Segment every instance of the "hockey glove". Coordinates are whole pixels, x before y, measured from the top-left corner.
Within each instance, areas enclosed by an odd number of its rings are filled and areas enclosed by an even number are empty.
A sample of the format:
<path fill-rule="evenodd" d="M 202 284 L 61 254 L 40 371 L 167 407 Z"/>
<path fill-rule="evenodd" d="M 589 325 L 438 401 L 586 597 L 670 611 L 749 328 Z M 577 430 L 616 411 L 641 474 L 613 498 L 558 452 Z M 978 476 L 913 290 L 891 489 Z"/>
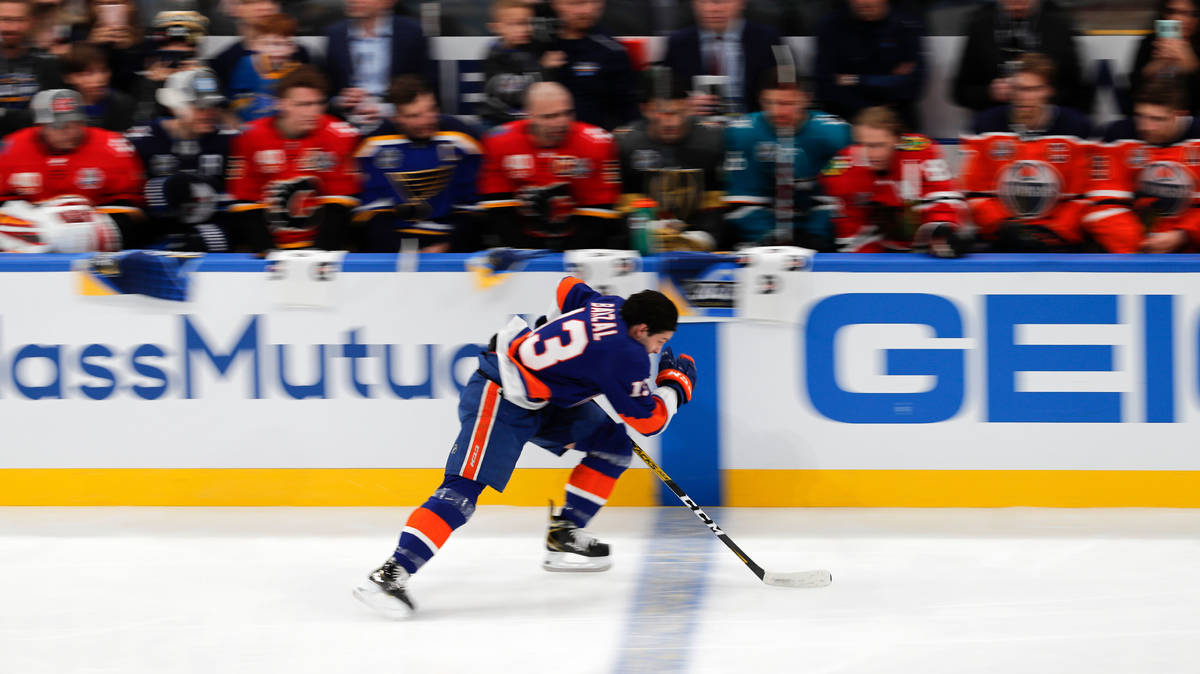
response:
<path fill-rule="evenodd" d="M 1078 248 L 1070 244 L 1049 228 L 1043 225 L 1031 224 L 1019 221 L 1010 220 L 1003 222 L 997 234 L 993 251 L 998 252 L 1023 253 L 1059 253 L 1072 252 Z"/>
<path fill-rule="evenodd" d="M 656 384 L 660 386 L 669 386 L 677 392 L 680 406 L 690 401 L 697 376 L 697 369 L 694 361 L 688 354 L 681 354 L 677 359 L 669 347 L 664 347 L 661 352 Z"/>
<path fill-rule="evenodd" d="M 393 213 L 397 219 L 407 221 L 419 221 L 427 219 L 430 217 L 432 210 L 428 203 L 422 202 L 407 202 L 409 203 L 398 204 L 393 207 Z"/>
<path fill-rule="evenodd" d="M 559 182 L 544 186 L 525 189 L 518 195 L 521 205 L 519 209 L 522 215 L 532 218 L 544 223 L 560 223 L 565 221 L 570 212 L 573 202 L 568 184 L 564 182 Z"/>
<path fill-rule="evenodd" d="M 161 217 L 176 218 L 184 224 L 193 225 L 208 222 L 216 210 L 217 198 L 215 190 L 206 182 L 194 175 L 182 173 L 153 178 L 146 183 L 145 194 L 152 214 Z"/>
<path fill-rule="evenodd" d="M 266 197 L 268 221 L 272 227 L 305 227 L 305 221 L 312 211 L 309 202 L 314 195 L 318 187 L 317 179 L 308 175 L 285 180 L 275 181 L 268 185 Z"/>
<path fill-rule="evenodd" d="M 919 228 L 914 239 L 914 248 L 924 248 L 931 256 L 948 259 L 959 258 L 970 252 L 972 240 L 949 222 L 931 222 L 923 225 Z"/>

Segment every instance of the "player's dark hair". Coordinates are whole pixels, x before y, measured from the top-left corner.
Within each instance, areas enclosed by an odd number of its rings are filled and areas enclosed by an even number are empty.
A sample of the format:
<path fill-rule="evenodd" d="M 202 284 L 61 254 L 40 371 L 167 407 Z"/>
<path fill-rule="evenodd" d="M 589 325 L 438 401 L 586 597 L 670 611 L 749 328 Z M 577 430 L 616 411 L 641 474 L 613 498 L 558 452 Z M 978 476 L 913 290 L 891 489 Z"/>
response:
<path fill-rule="evenodd" d="M 645 290 L 632 295 L 626 300 L 621 309 L 621 316 L 627 325 L 646 324 L 650 335 L 668 331 L 675 331 L 678 320 L 678 311 L 674 303 L 662 293 L 652 290 Z"/>
<path fill-rule="evenodd" d="M 644 103 L 659 100 L 668 100 L 673 101 L 687 99 L 689 94 L 688 81 L 667 66 L 656 65 L 648 68 L 643 72 L 639 82 L 639 100 Z"/>
<path fill-rule="evenodd" d="M 310 65 L 301 65 L 280 79 L 275 88 L 275 95 L 282 99 L 291 88 L 306 88 L 318 90 L 324 95 L 328 96 L 329 88 L 328 79 L 321 71 Z"/>
<path fill-rule="evenodd" d="M 1188 110 L 1188 96 L 1186 88 L 1186 83 L 1175 77 L 1153 78 L 1146 81 L 1139 89 L 1134 98 L 1134 103 L 1139 104 L 1165 106 L 1172 111 Z"/>
<path fill-rule="evenodd" d="M 88 43 L 76 42 L 70 46 L 68 50 L 59 60 L 60 73 L 64 75 L 72 75 L 85 72 L 92 68 L 108 68 L 108 60 L 104 53 L 98 48 Z"/>
<path fill-rule="evenodd" d="M 432 91 L 421 78 L 414 75 L 402 75 L 393 79 L 388 92 L 387 100 L 398 108 L 412 103 L 422 95 L 432 95 Z"/>

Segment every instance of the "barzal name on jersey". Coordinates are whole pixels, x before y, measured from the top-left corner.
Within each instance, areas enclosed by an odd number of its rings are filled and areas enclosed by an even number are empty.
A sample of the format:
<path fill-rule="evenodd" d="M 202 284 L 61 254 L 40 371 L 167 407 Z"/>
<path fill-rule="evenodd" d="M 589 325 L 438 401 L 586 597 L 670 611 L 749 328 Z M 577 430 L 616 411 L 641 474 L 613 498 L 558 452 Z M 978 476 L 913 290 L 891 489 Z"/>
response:
<path fill-rule="evenodd" d="M 825 193 L 838 201 L 834 219 L 835 242 L 840 252 L 887 252 L 912 250 L 914 239 L 921 240 L 920 232 L 936 223 L 946 223 L 960 229 L 965 219 L 966 204 L 961 193 L 955 189 L 950 169 L 936 141 L 919 134 L 904 134 L 900 138 L 887 171 L 876 171 L 867 160 L 865 147 L 852 145 L 840 151 L 822 173 L 820 180 Z"/>
<path fill-rule="evenodd" d="M 528 409 L 545 403 L 567 408 L 579 405 L 603 394 L 624 422 L 642 435 L 653 435 L 663 431 L 676 412 L 680 402 L 673 391 L 667 393 L 656 387 L 651 372 L 651 361 L 645 347 L 629 335 L 629 327 L 620 316 L 624 298 L 600 294 L 575 277 L 566 277 L 558 284 L 557 301 L 561 315 L 534 330 L 525 327 L 508 335 L 501 333 L 498 342 L 496 370 L 481 358 L 481 368 L 490 379 L 503 382 L 505 398 Z"/>

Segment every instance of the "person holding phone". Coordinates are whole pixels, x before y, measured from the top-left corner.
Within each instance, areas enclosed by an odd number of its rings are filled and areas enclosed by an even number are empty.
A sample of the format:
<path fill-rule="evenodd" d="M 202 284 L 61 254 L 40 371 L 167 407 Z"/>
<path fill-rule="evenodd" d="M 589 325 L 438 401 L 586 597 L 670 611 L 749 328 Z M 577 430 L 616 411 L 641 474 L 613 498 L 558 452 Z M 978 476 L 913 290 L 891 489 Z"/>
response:
<path fill-rule="evenodd" d="M 1195 0 L 1161 0 L 1151 31 L 1139 44 L 1133 68 L 1129 76 L 1131 89 L 1135 95 L 1151 80 L 1177 77 L 1183 81 L 1188 91 L 1197 91 L 1200 86 L 1200 42 L 1197 35 L 1197 26 L 1200 21 L 1200 7 Z M 1193 97 L 1188 109 L 1194 114 L 1200 111 L 1200 97 Z"/>
<path fill-rule="evenodd" d="M 144 37 L 136 4 L 122 0 L 93 0 L 88 8 L 88 22 L 77 27 L 71 42 L 87 42 L 103 50 L 111 74 L 111 87 L 135 96 L 139 81 L 138 73 L 143 67 Z"/>

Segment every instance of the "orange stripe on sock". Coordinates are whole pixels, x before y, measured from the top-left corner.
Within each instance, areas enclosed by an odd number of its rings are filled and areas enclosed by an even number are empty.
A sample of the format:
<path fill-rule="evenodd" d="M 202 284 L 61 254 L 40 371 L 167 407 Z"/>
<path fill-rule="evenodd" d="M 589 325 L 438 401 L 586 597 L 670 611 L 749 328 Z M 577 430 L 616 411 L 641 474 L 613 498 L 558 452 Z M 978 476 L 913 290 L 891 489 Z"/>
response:
<path fill-rule="evenodd" d="M 585 465 L 580 464 L 575 467 L 569 479 L 569 484 L 605 500 L 609 498 L 616 484 L 616 478 L 610 477 Z"/>
<path fill-rule="evenodd" d="M 452 528 L 441 518 L 437 514 L 426 508 L 420 507 L 411 514 L 405 526 L 419 530 L 437 546 L 442 547 L 452 532 Z"/>

